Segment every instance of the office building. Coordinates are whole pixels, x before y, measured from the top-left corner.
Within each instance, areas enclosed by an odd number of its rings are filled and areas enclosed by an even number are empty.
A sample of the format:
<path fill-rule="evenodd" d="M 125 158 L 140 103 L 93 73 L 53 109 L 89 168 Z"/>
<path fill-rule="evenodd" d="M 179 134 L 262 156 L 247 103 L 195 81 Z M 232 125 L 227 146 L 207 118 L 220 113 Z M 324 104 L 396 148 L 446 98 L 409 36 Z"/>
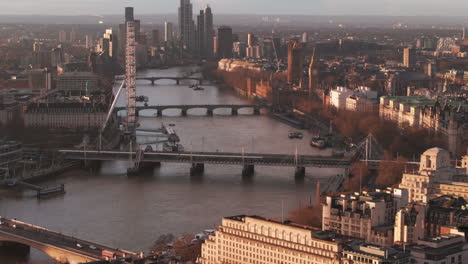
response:
<path fill-rule="evenodd" d="M 129 22 L 130 21 L 134 21 L 134 8 L 132 7 L 125 7 L 125 23 Z"/>
<path fill-rule="evenodd" d="M 374 192 L 366 192 L 335 196 L 327 196 L 325 202 L 322 206 L 322 229 L 332 231 L 338 234 L 348 236 L 364 239 L 368 243 L 389 247 L 393 246 L 394 239 L 393 228 L 396 210 L 401 207 L 407 205 L 408 196 L 405 190 L 396 189 L 390 190 L 377 190 Z"/>
<path fill-rule="evenodd" d="M 403 57 L 403 66 L 408 68 L 412 68 L 415 66 L 416 62 L 416 50 L 412 48 L 408 47 L 406 48 L 404 48 Z"/>
<path fill-rule="evenodd" d="M 468 176 L 466 173 L 466 168 L 457 168 L 452 165 L 449 152 L 440 148 L 433 148 L 424 152 L 421 156 L 420 166 L 419 171 L 412 173 L 404 173 L 399 188 L 407 190 L 409 197 L 409 202 L 419 202 L 428 203 L 428 201 L 440 196 L 451 195 L 468 199 Z"/>
<path fill-rule="evenodd" d="M 468 246 L 463 236 L 449 235 L 443 235 L 445 236 L 433 237 L 419 240 L 417 246 L 411 247 L 411 263 L 418 264 L 463 264 L 468 263 Z"/>
<path fill-rule="evenodd" d="M 34 52 L 41 51 L 45 51 L 46 49 L 46 47 L 44 43 L 43 42 L 39 42 L 35 41 L 33 44 L 33 50 Z"/>
<path fill-rule="evenodd" d="M 425 223 L 427 206 L 423 203 L 411 203 L 406 206 L 399 208 L 397 212 L 395 217 L 394 234 L 394 244 L 399 245 L 411 245 L 416 244 L 418 240 L 425 237 Z"/>
<path fill-rule="evenodd" d="M 428 237 L 438 236 L 446 234 L 453 234 L 455 229 L 455 233 L 459 233 L 459 227 L 468 227 L 468 204 L 466 200 L 461 197 L 445 195 L 433 199 L 429 201 L 426 216 L 426 233 Z"/>
<path fill-rule="evenodd" d="M 143 44 L 144 46 L 144 43 L 140 43 L 141 39 L 142 39 L 141 28 L 141 21 L 139 20 L 135 20 L 133 21 L 135 34 L 135 39 L 138 44 Z"/>
<path fill-rule="evenodd" d="M 67 42 L 67 35 L 66 31 L 62 30 L 60 31 L 59 32 L 58 37 L 58 41 L 59 43 L 63 43 Z"/>
<path fill-rule="evenodd" d="M 399 96 L 393 97 L 385 96 L 380 98 L 380 109 L 379 113 L 381 118 L 387 120 L 395 122 L 401 127 L 412 127 L 418 129 L 424 129 L 438 134 L 444 137 L 448 144 L 448 150 L 455 155 L 464 155 L 468 146 L 468 114 L 468 107 L 462 103 L 449 101 L 442 104 L 436 99 L 431 99 L 421 96 Z"/>
<path fill-rule="evenodd" d="M 70 33 L 69 41 L 70 43 L 74 43 L 75 41 L 76 35 L 74 30 L 73 29 Z"/>
<path fill-rule="evenodd" d="M 255 45 L 256 43 L 256 39 L 254 35 L 255 34 L 249 33 L 248 32 L 247 39 L 247 46 L 250 46 L 248 47 Z"/>
<path fill-rule="evenodd" d="M 109 40 L 108 38 L 100 37 L 96 47 L 96 52 L 104 53 L 109 56 L 110 44 Z"/>
<path fill-rule="evenodd" d="M 255 45 L 251 46 L 248 46 L 246 49 L 246 56 L 247 58 L 256 59 L 260 59 L 262 57 L 261 48 L 259 45 Z"/>
<path fill-rule="evenodd" d="M 106 53 L 108 56 L 113 57 L 117 57 L 119 43 L 117 35 L 114 33 L 112 29 L 106 29 L 106 31 L 103 36 L 103 40 L 102 43 L 104 46 L 101 51 L 102 52 Z"/>
<path fill-rule="evenodd" d="M 195 37 L 195 28 L 193 18 L 193 8 L 192 4 L 190 0 L 180 0 L 180 5 L 178 14 L 179 28 L 179 32 L 180 40 L 184 48 L 189 50 L 194 47 Z"/>
<path fill-rule="evenodd" d="M 96 129 L 100 128 L 105 121 L 107 116 L 107 110 L 106 105 L 99 104 L 67 103 L 45 103 L 43 104 L 32 104 L 28 105 L 23 114 L 24 118 L 24 123 L 26 127 L 56 129 L 78 130 L 76 129 L 85 130 Z M 111 115 L 112 119 L 114 119 L 115 115 Z"/>
<path fill-rule="evenodd" d="M 410 254 L 399 251 L 392 248 L 373 245 L 361 243 L 353 243 L 352 245 L 346 246 L 343 252 L 343 261 L 340 263 L 347 264 L 410 264 Z"/>
<path fill-rule="evenodd" d="M 90 49 L 94 47 L 94 38 L 90 35 L 86 35 L 85 38 L 85 44 L 87 49 Z"/>
<path fill-rule="evenodd" d="M 356 89 L 352 91 L 354 93 L 346 98 L 345 109 L 349 111 L 361 112 L 365 113 L 374 112 L 378 111 L 379 105 L 378 97 L 378 93 L 370 88 L 365 86 L 361 86 Z M 332 104 L 332 100 L 331 101 Z"/>
<path fill-rule="evenodd" d="M 164 41 L 168 42 L 172 41 L 173 37 L 173 24 L 169 22 L 165 22 L 165 28 L 164 37 Z"/>
<path fill-rule="evenodd" d="M 287 80 L 289 84 L 293 85 L 297 85 L 301 82 L 303 70 L 303 45 L 297 41 L 295 40 L 290 40 L 288 44 L 288 65 Z"/>
<path fill-rule="evenodd" d="M 29 87 L 33 93 L 41 93 L 39 94 L 45 93 L 51 90 L 52 88 L 52 73 L 47 69 L 38 69 L 36 70 L 32 70 L 28 71 L 28 75 Z"/>
<path fill-rule="evenodd" d="M 222 26 L 218 29 L 218 33 L 217 42 L 218 42 L 217 49 L 217 57 L 220 58 L 232 58 L 233 47 L 232 34 L 232 27 Z"/>
<path fill-rule="evenodd" d="M 264 39 L 262 43 L 262 57 L 263 57 L 271 61 L 273 61 L 275 58 L 275 51 L 273 41 L 271 38 L 266 38 L 268 39 Z"/>
<path fill-rule="evenodd" d="M 34 69 L 50 68 L 52 65 L 51 56 L 51 51 L 36 51 L 32 53 L 32 65 Z"/>
<path fill-rule="evenodd" d="M 347 105 L 347 99 L 354 94 L 354 92 L 346 87 L 341 87 L 339 86 L 334 89 L 330 91 L 330 105 L 334 107 L 335 109 L 340 110 L 345 110 Z"/>
<path fill-rule="evenodd" d="M 205 43 L 204 44 L 205 46 L 206 58 L 212 58 L 214 54 L 213 53 L 214 48 L 213 50 L 214 45 L 213 40 L 215 33 L 213 26 L 213 16 L 212 11 L 210 6 L 206 6 L 204 10 L 204 39 Z"/>
<path fill-rule="evenodd" d="M 205 18 L 204 14 L 204 10 L 200 10 L 200 14 L 197 16 L 197 20 L 196 39 L 196 50 L 197 54 L 196 54 L 198 58 L 204 58 L 205 56 L 205 36 L 204 32 L 205 28 L 205 21 L 204 23 Z"/>
<path fill-rule="evenodd" d="M 341 239 L 328 233 L 309 227 L 292 223 L 287 221 L 283 222 L 278 220 L 256 216 L 242 216 L 224 217 L 221 225 L 202 245 L 202 252 L 198 262 L 204 264 L 220 264 L 224 263 L 253 264 L 268 264 L 272 263 L 293 264 L 301 263 L 304 264 L 325 264 L 340 263 L 340 255 L 342 251 L 343 243 Z"/>
<path fill-rule="evenodd" d="M 56 67 L 61 64 L 66 62 L 67 61 L 62 47 L 60 44 L 58 47 L 52 49 L 51 54 L 51 63 L 52 67 Z"/>
<path fill-rule="evenodd" d="M 75 95 L 88 94 L 92 92 L 100 89 L 100 85 L 99 80 L 97 75 L 91 72 L 66 72 L 57 76 L 57 89 L 64 91 L 70 94 Z"/>
<path fill-rule="evenodd" d="M 237 58 L 242 58 L 246 57 L 246 48 L 247 48 L 245 43 L 239 42 L 234 42 L 233 45 L 233 56 Z"/>
<path fill-rule="evenodd" d="M 247 69 L 252 71 L 261 72 L 262 70 L 262 65 L 257 63 L 246 61 L 240 60 L 224 59 L 220 59 L 218 63 L 218 69 L 221 70 L 231 72 L 242 69 Z"/>
<path fill-rule="evenodd" d="M 213 15 L 210 7 L 208 5 L 204 10 L 200 10 L 200 14 L 197 17 L 197 36 L 196 38 L 198 54 L 199 57 L 204 59 L 213 57 L 214 46 L 213 39 L 214 35 L 213 22 Z"/>
<path fill-rule="evenodd" d="M 153 47 L 159 46 L 160 42 L 160 34 L 159 30 L 154 29 L 154 30 L 150 31 L 152 32 L 151 42 Z"/>

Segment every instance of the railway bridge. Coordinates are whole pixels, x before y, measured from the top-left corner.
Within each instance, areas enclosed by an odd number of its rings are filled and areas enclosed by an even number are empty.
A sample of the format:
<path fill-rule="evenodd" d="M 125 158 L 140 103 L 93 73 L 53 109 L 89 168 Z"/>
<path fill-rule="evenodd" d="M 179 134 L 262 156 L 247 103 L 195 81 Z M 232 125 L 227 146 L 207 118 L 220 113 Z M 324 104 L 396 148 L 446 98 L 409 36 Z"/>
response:
<path fill-rule="evenodd" d="M 238 165 L 243 166 L 242 172 L 243 176 L 249 176 L 253 174 L 255 166 L 265 166 L 288 167 L 296 168 L 296 177 L 304 177 L 306 168 L 340 168 L 345 170 L 345 175 L 352 166 L 353 160 L 350 158 L 341 158 L 321 156 L 303 155 L 269 154 L 241 153 L 217 152 L 168 152 L 164 151 L 148 152 L 110 151 L 88 150 L 58 150 L 63 155 L 65 159 L 73 160 L 92 161 L 111 161 L 120 160 L 124 161 L 129 160 L 133 161 L 138 160 L 139 164 L 143 163 L 148 164 L 158 164 L 162 162 L 171 163 L 179 163 L 192 164 L 191 171 L 191 175 L 197 174 L 203 172 L 205 164 L 224 165 Z"/>

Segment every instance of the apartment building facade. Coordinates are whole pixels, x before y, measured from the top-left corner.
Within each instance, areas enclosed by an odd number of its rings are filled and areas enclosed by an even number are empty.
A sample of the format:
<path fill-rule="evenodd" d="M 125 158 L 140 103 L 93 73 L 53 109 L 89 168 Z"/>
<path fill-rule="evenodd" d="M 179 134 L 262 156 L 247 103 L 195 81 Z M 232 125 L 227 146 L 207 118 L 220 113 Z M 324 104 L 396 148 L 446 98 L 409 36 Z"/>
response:
<path fill-rule="evenodd" d="M 209 237 L 202 245 L 202 253 L 198 262 L 204 264 L 219 264 L 223 263 L 240 264 L 269 264 L 273 263 L 282 264 L 339 264 L 342 250 L 342 244 L 341 239 L 330 236 L 325 232 L 308 227 L 288 222 L 283 222 L 278 220 L 256 216 L 248 216 L 243 215 L 223 218 L 221 226 L 215 231 L 215 235 Z"/>

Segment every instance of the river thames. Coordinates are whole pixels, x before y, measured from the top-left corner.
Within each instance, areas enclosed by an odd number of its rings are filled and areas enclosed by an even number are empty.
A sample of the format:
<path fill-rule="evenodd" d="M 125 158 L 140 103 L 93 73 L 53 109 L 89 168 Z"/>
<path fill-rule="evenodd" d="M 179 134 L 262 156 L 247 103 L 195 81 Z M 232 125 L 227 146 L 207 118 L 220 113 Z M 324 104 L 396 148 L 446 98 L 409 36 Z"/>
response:
<path fill-rule="evenodd" d="M 285 217 L 289 211 L 314 198 L 317 178 L 325 182 L 327 177 L 343 173 L 340 169 L 307 169 L 305 182 L 296 183 L 293 168 L 256 167 L 255 176 L 248 180 L 242 179 L 240 166 L 224 166 L 206 165 L 203 177 L 189 177 L 190 165 L 176 164 L 163 164 L 147 174 L 135 177 L 126 177 L 127 162 L 107 162 L 102 165 L 98 173 L 92 174 L 85 171 L 74 171 L 39 184 L 50 185 L 63 182 L 66 187 L 66 195 L 46 200 L 36 200 L 34 193 L 19 193 L 2 190 L 0 194 L 0 216 L 13 218 L 109 246 L 135 251 L 148 251 L 154 241 L 162 234 L 198 233 L 203 230 L 215 228 L 221 221 L 221 217 L 242 214 L 254 214 L 281 219 L 283 202 Z M 250 115 L 249 110 L 241 110 L 238 116 L 227 115 L 231 111 L 222 109 L 215 111 L 214 117 L 206 117 L 202 109 L 193 109 L 187 117 L 180 117 L 180 110 L 166 110 L 162 118 L 155 117 L 151 111 L 145 112 L 140 116 L 141 129 L 157 129 L 163 124 L 174 124 L 185 150 L 239 152 L 294 154 L 297 148 L 298 154 L 321 155 L 331 155 L 331 150 L 320 151 L 309 146 L 309 140 L 314 135 L 304 130 L 304 140 L 288 140 L 288 132 L 294 129 L 263 114 L 259 116 Z M 236 95 L 234 91 L 212 85 L 203 85 L 204 90 L 198 91 L 189 88 L 189 81 L 176 86 L 173 80 L 160 80 L 154 87 L 147 81 L 138 81 L 137 94 L 149 96 L 149 105 L 231 104 L 244 104 L 248 102 Z M 29 259 L 24 260 L 14 257 L 2 257 L 1 263 L 36 264 L 56 263 L 41 253 L 32 249 Z M 164 70 L 151 70 L 140 72 L 138 76 L 182 76 L 186 72 L 196 71 L 197 67 L 183 67 Z M 151 137 L 141 136 L 139 142 L 151 141 Z M 119 105 L 123 104 L 126 98 L 120 98 Z"/>

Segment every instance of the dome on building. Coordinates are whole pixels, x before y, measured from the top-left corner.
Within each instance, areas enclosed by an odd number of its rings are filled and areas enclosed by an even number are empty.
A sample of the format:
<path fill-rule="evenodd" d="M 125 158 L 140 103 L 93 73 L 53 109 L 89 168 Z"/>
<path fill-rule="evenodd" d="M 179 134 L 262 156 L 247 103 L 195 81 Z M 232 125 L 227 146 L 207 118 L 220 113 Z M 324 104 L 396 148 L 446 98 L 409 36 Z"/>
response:
<path fill-rule="evenodd" d="M 439 148 L 432 148 L 428 150 L 427 150 L 421 155 L 420 170 L 421 171 L 426 170 L 430 170 L 432 171 L 445 168 L 451 167 L 450 160 L 450 156 L 449 152 L 443 149 Z"/>

